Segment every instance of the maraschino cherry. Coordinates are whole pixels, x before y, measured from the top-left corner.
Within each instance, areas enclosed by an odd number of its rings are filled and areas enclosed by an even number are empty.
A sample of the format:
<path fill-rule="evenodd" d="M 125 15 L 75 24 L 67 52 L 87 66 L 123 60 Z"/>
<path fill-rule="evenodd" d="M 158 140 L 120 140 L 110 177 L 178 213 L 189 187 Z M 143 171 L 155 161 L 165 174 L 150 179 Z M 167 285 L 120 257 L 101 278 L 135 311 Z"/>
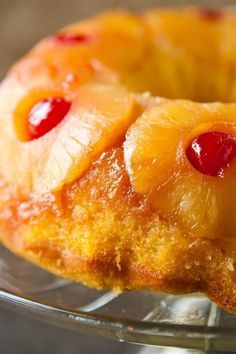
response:
<path fill-rule="evenodd" d="M 36 139 L 44 135 L 57 125 L 64 118 L 68 112 L 71 106 L 71 102 L 68 101 L 62 97 L 50 97 L 37 102 L 31 109 L 28 116 L 28 129 L 31 140 Z"/>
<path fill-rule="evenodd" d="M 199 9 L 199 13 L 198 11 L 200 17 L 205 20 L 215 22 L 215 21 L 219 21 L 222 17 L 223 14 L 222 10 L 218 9 L 212 9 L 203 8 Z"/>
<path fill-rule="evenodd" d="M 90 42 L 90 37 L 87 35 L 82 33 L 78 34 L 68 33 L 60 33 L 56 35 L 56 41 L 62 44 L 78 44 L 87 43 L 89 40 Z"/>
<path fill-rule="evenodd" d="M 189 161 L 194 168 L 201 173 L 207 175 L 217 177 L 224 177 L 224 169 L 227 168 L 232 160 L 236 155 L 236 138 L 226 133 L 215 131 L 211 131 L 202 134 L 196 137 L 191 141 L 186 150 L 186 155 Z"/>

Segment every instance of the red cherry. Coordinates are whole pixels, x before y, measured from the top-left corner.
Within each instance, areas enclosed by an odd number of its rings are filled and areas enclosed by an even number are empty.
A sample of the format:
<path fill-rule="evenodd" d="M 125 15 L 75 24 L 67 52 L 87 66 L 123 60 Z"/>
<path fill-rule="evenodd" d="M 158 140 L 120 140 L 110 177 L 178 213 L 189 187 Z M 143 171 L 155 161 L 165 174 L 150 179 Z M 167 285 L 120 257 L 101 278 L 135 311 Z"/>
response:
<path fill-rule="evenodd" d="M 199 13 L 200 17 L 204 19 L 204 20 L 213 21 L 217 21 L 221 19 L 223 12 L 220 10 L 215 9 L 211 9 L 203 8 L 204 9 L 199 9 Z"/>
<path fill-rule="evenodd" d="M 65 116 L 68 112 L 71 106 L 71 102 L 67 101 L 62 97 L 50 97 L 52 98 L 47 98 L 36 103 L 31 109 L 29 113 L 28 120 L 28 128 L 31 140 L 36 139 L 42 136 L 48 132 L 58 124 Z"/>
<path fill-rule="evenodd" d="M 75 34 L 63 33 L 59 33 L 56 37 L 57 42 L 64 44 L 70 44 L 85 43 L 89 41 L 91 39 L 85 34 Z"/>
<path fill-rule="evenodd" d="M 192 140 L 186 150 L 186 155 L 189 161 L 194 168 L 203 174 L 211 176 L 220 177 L 224 177 L 224 169 L 229 166 L 231 160 L 235 157 L 236 153 L 236 138 L 228 134 L 221 132 L 213 131 L 204 133 L 198 136 Z"/>

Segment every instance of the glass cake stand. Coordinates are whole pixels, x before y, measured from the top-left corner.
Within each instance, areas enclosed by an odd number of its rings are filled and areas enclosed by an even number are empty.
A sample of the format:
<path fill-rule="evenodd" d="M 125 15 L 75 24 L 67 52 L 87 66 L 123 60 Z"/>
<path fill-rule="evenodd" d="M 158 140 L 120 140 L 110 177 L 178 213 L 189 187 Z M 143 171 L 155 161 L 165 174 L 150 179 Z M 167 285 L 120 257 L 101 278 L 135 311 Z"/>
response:
<path fill-rule="evenodd" d="M 150 292 L 126 292 L 118 294 L 110 291 L 106 292 L 93 290 L 81 285 L 55 276 L 19 258 L 0 246 L 0 304 L 23 314 L 27 314 L 41 320 L 74 330 L 85 332 L 121 341 L 145 345 L 139 350 L 140 354 L 168 353 L 173 352 L 173 347 L 180 348 L 174 350 L 176 354 L 188 353 L 187 349 L 192 349 L 204 351 L 225 352 L 236 352 L 236 317 L 223 311 L 203 296 L 196 294 L 185 296 L 173 296 Z M 160 347 L 172 347 L 172 349 L 160 349 Z"/>

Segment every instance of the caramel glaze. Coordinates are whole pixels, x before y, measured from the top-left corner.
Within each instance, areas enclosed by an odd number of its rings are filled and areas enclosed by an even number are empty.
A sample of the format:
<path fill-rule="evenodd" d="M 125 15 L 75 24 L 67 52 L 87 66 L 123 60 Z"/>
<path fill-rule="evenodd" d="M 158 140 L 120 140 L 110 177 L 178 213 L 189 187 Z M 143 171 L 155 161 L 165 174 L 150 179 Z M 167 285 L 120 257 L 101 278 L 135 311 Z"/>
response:
<path fill-rule="evenodd" d="M 0 229 L 3 236 L 2 241 L 15 252 L 36 263 L 58 274 L 97 288 L 112 287 L 117 290 L 133 288 L 140 289 L 148 287 L 153 290 L 158 289 L 164 291 L 178 293 L 200 290 L 205 292 L 208 296 L 228 309 L 233 311 L 236 304 L 232 299 L 230 287 L 233 281 L 233 272 L 229 271 L 233 264 L 229 264 L 229 257 L 235 257 L 233 248 L 222 240 L 218 241 L 203 239 L 194 239 L 188 235 L 184 235 L 175 225 L 170 225 L 159 217 L 156 211 L 152 210 L 149 204 L 148 197 L 140 197 L 132 189 L 124 165 L 122 144 L 102 154 L 81 178 L 66 186 L 58 193 L 36 197 L 32 195 L 28 199 L 22 194 L 20 198 L 16 190 L 14 195 L 2 184 Z M 219 287 L 219 280 L 222 280 L 223 292 Z M 227 300 L 230 295 L 232 300 Z M 215 281 L 209 281 L 213 277 Z"/>

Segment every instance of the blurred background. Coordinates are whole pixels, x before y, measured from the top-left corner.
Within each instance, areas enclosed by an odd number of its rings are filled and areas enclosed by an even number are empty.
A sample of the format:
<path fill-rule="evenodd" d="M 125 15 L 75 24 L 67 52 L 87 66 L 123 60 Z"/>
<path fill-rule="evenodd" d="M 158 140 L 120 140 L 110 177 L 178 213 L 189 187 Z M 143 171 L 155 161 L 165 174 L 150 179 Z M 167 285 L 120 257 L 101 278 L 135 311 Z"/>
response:
<path fill-rule="evenodd" d="M 236 4 L 235 0 L 230 1 L 216 0 L 209 1 L 145 0 L 131 0 L 127 1 L 113 0 L 30 0 L 0 0 L 0 54 L 1 52 L 0 78 L 2 78 L 12 63 L 29 49 L 36 42 L 45 35 L 57 31 L 61 26 L 85 17 L 94 14 L 100 10 L 117 7 L 123 8 L 136 9 L 153 6 L 181 6 L 185 4 L 194 4 L 207 7 L 215 7 L 225 5 L 232 5 Z M 0 354 L 36 354 L 40 353 L 51 354 L 89 354 L 100 353 L 105 354 L 132 353 L 137 352 L 137 347 L 133 345 L 118 343 L 102 339 L 67 331 L 53 326 L 23 317 L 8 310 L 0 308 Z M 172 351 L 174 354 L 178 352 L 174 349 Z"/>
<path fill-rule="evenodd" d="M 31 48 L 34 43 L 43 37 L 58 30 L 60 27 L 84 17 L 92 15 L 102 10 L 116 7 L 134 9 L 134 10 L 154 6 L 180 6 L 188 4 L 195 4 L 201 6 L 214 7 L 221 6 L 225 4 L 230 5 L 236 5 L 236 0 L 202 0 L 198 1 L 190 0 L 65 0 L 0 0 L 0 36 L 1 54 L 0 77 L 2 77 L 11 64 L 18 58 Z"/>

